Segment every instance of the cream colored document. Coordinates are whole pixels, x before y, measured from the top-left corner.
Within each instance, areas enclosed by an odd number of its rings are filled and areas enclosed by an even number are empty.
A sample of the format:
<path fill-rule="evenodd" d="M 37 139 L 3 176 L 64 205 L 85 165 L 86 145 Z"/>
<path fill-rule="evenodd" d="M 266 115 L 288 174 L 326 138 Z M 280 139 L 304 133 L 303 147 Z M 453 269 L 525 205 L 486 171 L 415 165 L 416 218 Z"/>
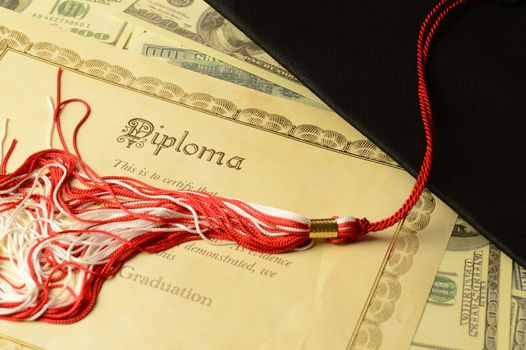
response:
<path fill-rule="evenodd" d="M 55 29 L 0 10 L 0 116 L 11 118 L 4 147 L 14 138 L 19 140 L 7 168 L 13 171 L 29 154 L 47 147 L 51 117 L 46 97 L 55 95 L 57 66 L 63 67 L 62 98 L 81 97 L 90 103 L 93 113 L 79 133 L 79 147 L 83 159 L 99 173 L 130 176 L 163 188 L 200 190 L 302 213 L 312 218 L 343 215 L 381 219 L 396 211 L 407 195 L 415 180 L 336 114 L 258 92 L 138 56 L 132 56 L 96 42 L 61 33 Z M 405 221 L 398 226 L 365 237 L 354 245 L 336 246 L 319 241 L 309 250 L 274 256 L 252 252 L 233 245 L 219 248 L 203 241 L 188 243 L 155 255 L 141 254 L 131 259 L 114 278 L 106 282 L 92 312 L 77 324 L 61 326 L 33 322 L 19 323 L 0 321 L 0 347 L 62 349 L 408 349 L 457 215 L 427 191 Z M 68 135 L 83 113 L 81 106 L 68 106 L 63 115 L 63 128 Z"/>

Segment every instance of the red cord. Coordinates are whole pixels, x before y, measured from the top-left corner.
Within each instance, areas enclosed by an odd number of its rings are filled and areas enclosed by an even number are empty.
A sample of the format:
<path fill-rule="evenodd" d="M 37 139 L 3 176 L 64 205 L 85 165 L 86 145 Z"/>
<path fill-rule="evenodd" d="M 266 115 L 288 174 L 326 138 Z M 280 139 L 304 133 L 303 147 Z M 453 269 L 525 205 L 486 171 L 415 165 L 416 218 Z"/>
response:
<path fill-rule="evenodd" d="M 451 0 L 441 0 L 427 15 L 422 24 L 419 32 L 417 46 L 417 65 L 418 87 L 418 97 L 421 116 L 424 129 L 426 144 L 423 160 L 415 183 L 411 191 L 409 196 L 400 208 L 394 214 L 387 218 L 376 222 L 370 223 L 365 218 L 358 221 L 359 228 L 363 233 L 381 231 L 395 224 L 404 219 L 417 202 L 425 187 L 429 178 L 432 161 L 433 144 L 432 115 L 425 77 L 425 70 L 427 62 L 430 45 L 438 27 L 449 12 L 468 0 L 459 0 L 449 3 Z"/>
<path fill-rule="evenodd" d="M 6 169 L 7 163 L 18 141 L 15 139 L 14 138 L 10 146 L 10 147 L 6 153 L 5 157 L 2 160 L 0 167 L 0 175 L 5 175 L 6 173 Z"/>

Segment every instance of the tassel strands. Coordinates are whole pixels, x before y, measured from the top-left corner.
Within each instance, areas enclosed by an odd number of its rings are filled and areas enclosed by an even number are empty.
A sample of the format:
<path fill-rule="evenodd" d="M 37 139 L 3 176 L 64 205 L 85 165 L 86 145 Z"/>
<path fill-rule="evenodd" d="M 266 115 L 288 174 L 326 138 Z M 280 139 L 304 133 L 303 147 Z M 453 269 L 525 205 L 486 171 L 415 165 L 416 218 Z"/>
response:
<path fill-rule="evenodd" d="M 75 322 L 84 316 L 93 305 L 94 299 L 104 280 L 113 276 L 127 259 L 139 252 L 155 253 L 185 242 L 200 239 L 236 242 L 244 247 L 266 253 L 283 253 L 309 244 L 309 220 L 292 213 L 260 206 L 253 206 L 238 200 L 216 197 L 203 193 L 187 191 L 180 192 L 161 190 L 129 178 L 108 177 L 92 179 L 79 169 L 77 157 L 65 151 L 49 150 L 34 154 L 17 170 L 0 180 L 0 243 L 0 318 L 12 320 L 35 320 L 62 323 Z M 83 187 L 72 186 L 72 180 L 78 180 Z"/>
<path fill-rule="evenodd" d="M 76 138 L 79 129 L 89 115 L 89 107 L 83 100 L 73 99 L 59 103 L 54 112 L 54 123 L 64 150 L 50 149 L 33 154 L 13 173 L 5 175 L 5 163 L 9 156 L 9 151 L 4 159 L 0 183 L 0 318 L 14 321 L 39 320 L 52 323 L 71 323 L 80 320 L 89 312 L 104 281 L 114 275 L 127 259 L 140 252 L 155 253 L 192 240 L 208 240 L 215 244 L 219 241 L 234 242 L 249 249 L 267 253 L 281 253 L 308 247 L 310 243 L 310 220 L 290 212 L 258 205 L 252 205 L 236 199 L 217 197 L 203 192 L 162 190 L 128 177 L 99 177 L 79 156 Z M 68 103 L 83 103 L 86 107 L 86 113 L 75 129 L 73 139 L 74 154 L 68 151 L 60 126 L 60 112 Z M 77 180 L 80 186 L 72 185 Z M 61 70 L 58 75 L 59 88 Z"/>

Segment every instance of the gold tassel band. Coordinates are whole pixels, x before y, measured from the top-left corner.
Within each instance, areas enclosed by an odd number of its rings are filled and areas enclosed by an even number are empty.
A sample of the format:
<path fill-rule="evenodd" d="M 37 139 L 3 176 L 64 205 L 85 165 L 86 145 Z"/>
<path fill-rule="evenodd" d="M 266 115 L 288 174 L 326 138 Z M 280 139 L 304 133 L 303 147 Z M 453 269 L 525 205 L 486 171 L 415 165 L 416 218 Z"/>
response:
<path fill-rule="evenodd" d="M 334 238 L 338 237 L 338 225 L 336 221 L 332 219 L 312 219 L 310 226 L 310 232 L 309 237 L 314 239 L 315 238 Z"/>

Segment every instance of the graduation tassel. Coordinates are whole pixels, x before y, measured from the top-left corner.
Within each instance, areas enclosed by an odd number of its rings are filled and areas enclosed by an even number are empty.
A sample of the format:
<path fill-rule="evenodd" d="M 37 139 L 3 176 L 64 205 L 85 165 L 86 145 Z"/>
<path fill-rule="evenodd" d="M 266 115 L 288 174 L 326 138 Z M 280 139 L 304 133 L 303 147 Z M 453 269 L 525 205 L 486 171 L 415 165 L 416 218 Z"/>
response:
<path fill-rule="evenodd" d="M 129 177 L 99 176 L 81 158 L 76 144 L 79 130 L 90 114 L 89 104 L 81 99 L 60 100 L 62 70 L 58 70 L 56 105 L 53 110 L 53 128 L 58 133 L 63 149 L 49 149 L 33 154 L 14 172 L 6 174 L 6 164 L 17 141 L 12 143 L 0 165 L 0 318 L 13 321 L 36 320 L 52 323 L 74 323 L 85 317 L 93 307 L 103 282 L 114 275 L 129 258 L 140 252 L 156 253 L 189 241 L 203 239 L 215 244 L 227 244 L 236 243 L 248 249 L 266 253 L 282 253 L 310 247 L 313 238 L 326 238 L 331 243 L 338 244 L 349 243 L 369 232 L 382 230 L 395 224 L 405 217 L 417 201 L 423 190 L 429 176 L 432 148 L 431 111 L 424 76 L 425 65 L 431 40 L 439 24 L 447 13 L 465 1 L 441 0 L 423 21 L 417 45 L 418 93 L 426 140 L 426 148 L 421 169 L 410 195 L 401 208 L 389 218 L 376 222 L 344 216 L 326 219 L 312 220 L 291 212 L 249 203 L 236 199 L 214 196 L 204 192 L 163 190 Z M 72 152 L 68 149 L 61 129 L 60 112 L 71 103 L 81 103 L 87 111 L 73 132 Z"/>

